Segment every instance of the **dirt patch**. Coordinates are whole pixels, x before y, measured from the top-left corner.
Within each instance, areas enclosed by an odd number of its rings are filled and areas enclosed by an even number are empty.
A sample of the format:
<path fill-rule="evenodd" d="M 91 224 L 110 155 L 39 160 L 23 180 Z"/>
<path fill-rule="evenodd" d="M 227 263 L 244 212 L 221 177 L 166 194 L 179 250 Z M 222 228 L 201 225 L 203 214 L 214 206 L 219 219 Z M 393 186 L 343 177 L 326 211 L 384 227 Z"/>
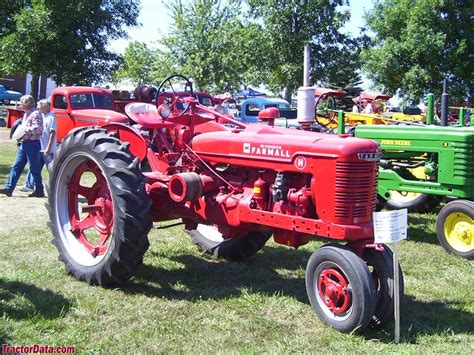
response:
<path fill-rule="evenodd" d="M 0 234 L 3 233 L 21 229 L 31 229 L 44 228 L 46 225 L 49 219 L 47 210 L 45 206 L 46 198 L 29 198 L 28 193 L 17 191 L 15 190 L 12 197 L 7 197 L 4 195 L 0 195 Z"/>
<path fill-rule="evenodd" d="M 29 229 L 44 228 L 49 220 L 47 210 L 45 206 L 46 198 L 29 198 L 28 193 L 20 191 L 16 188 L 11 198 L 4 195 L 0 195 L 0 233 L 8 232 L 21 229 Z M 10 129 L 4 128 L 0 128 L 0 141 L 8 141 Z M 0 186 L 3 187 L 3 180 Z M 22 176 L 20 182 L 24 180 Z"/>
<path fill-rule="evenodd" d="M 10 138 L 10 130 L 11 129 L 2 127 L 1 129 L 0 127 L 0 141 L 2 141 L 9 140 Z"/>

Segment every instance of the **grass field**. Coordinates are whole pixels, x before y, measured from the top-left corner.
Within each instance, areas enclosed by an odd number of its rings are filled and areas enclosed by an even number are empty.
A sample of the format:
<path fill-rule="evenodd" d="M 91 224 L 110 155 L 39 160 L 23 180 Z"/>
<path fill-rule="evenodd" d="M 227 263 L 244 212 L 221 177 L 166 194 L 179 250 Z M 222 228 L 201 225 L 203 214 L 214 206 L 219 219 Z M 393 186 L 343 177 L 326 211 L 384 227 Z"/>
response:
<path fill-rule="evenodd" d="M 153 230 L 149 235 L 151 246 L 135 276 L 123 287 L 112 289 L 90 286 L 67 275 L 63 263 L 57 260 L 57 251 L 51 243 L 51 233 L 47 226 L 47 215 L 43 199 L 32 199 L 16 191 L 13 198 L 0 197 L 0 343 L 15 345 L 45 344 L 50 345 L 74 345 L 77 352 L 129 352 L 198 353 L 234 352 L 255 353 L 323 352 L 458 353 L 474 353 L 474 263 L 449 255 L 438 245 L 435 234 L 435 214 L 410 215 L 409 240 L 401 242 L 401 264 L 405 279 L 405 291 L 401 311 L 401 344 L 393 344 L 393 331 L 368 332 L 363 335 L 341 334 L 322 324 L 313 312 L 307 299 L 304 280 L 306 262 L 314 250 L 323 244 L 316 240 L 296 251 L 270 242 L 255 258 L 243 263 L 232 263 L 205 257 L 179 227 L 163 230 Z M 12 142 L 0 141 L 0 185 L 5 181 L 17 147 Z"/>

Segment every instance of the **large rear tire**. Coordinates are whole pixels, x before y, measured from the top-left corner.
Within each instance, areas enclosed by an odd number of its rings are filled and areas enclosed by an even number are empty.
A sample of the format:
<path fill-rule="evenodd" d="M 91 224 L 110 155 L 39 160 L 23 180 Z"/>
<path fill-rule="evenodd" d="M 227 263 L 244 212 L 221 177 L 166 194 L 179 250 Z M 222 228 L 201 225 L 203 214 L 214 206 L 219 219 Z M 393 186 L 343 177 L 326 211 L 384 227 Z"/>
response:
<path fill-rule="evenodd" d="M 143 256 L 149 245 L 147 235 L 152 226 L 149 216 L 150 200 L 145 191 L 145 178 L 139 169 L 139 160 L 133 157 L 127 147 L 111 134 L 100 128 L 86 128 L 73 131 L 64 139 L 50 168 L 50 177 L 48 187 L 48 207 L 50 219 L 49 225 L 54 236 L 53 243 L 59 251 L 59 259 L 65 263 L 69 272 L 77 278 L 92 284 L 106 285 L 119 284 L 130 278 L 134 271 L 142 262 Z"/>
<path fill-rule="evenodd" d="M 460 199 L 450 202 L 443 207 L 438 215 L 436 227 L 437 233 L 437 237 L 439 242 L 447 252 L 466 259 L 474 259 L 474 202 L 472 201 Z"/>
<path fill-rule="evenodd" d="M 259 232 L 255 231 L 250 232 L 240 237 L 224 239 L 221 233 L 213 226 L 199 224 L 196 230 L 186 230 L 192 237 L 193 243 L 197 245 L 206 253 L 231 261 L 242 261 L 255 255 L 260 250 L 261 250 L 270 237 L 270 233 Z"/>
<path fill-rule="evenodd" d="M 325 323 L 337 330 L 346 333 L 355 331 L 360 332 L 366 328 L 374 315 L 376 295 L 374 281 L 364 260 L 346 247 L 331 244 L 323 247 L 313 253 L 308 262 L 306 270 L 306 289 L 312 308 L 320 319 Z"/>

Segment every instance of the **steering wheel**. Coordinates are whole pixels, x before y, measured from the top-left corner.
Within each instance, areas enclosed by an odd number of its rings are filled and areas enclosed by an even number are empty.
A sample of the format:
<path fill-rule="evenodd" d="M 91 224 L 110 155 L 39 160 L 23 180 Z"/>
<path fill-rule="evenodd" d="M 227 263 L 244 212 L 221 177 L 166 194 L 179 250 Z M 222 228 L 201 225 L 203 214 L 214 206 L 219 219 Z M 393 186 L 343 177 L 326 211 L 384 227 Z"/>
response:
<path fill-rule="evenodd" d="M 158 92 L 156 98 L 156 104 L 157 108 L 160 104 L 159 98 L 165 96 L 168 92 L 164 92 L 165 85 L 168 84 L 172 91 L 171 102 L 168 103 L 173 111 L 178 111 L 177 104 L 179 100 L 179 97 L 176 92 L 172 84 L 172 80 L 178 78 L 185 80 L 185 92 L 189 87 L 189 96 L 193 97 L 193 91 L 192 82 L 188 78 L 183 75 L 179 74 L 172 74 L 163 80 L 160 84 L 157 90 Z M 188 105 L 178 116 L 185 114 L 189 107 Z"/>
<path fill-rule="evenodd" d="M 315 105 L 315 121 L 321 126 L 325 129 L 332 123 L 335 123 L 336 114 L 335 112 L 336 106 L 336 102 L 334 98 L 334 97 L 323 94 L 317 98 Z M 330 120 L 326 123 L 321 122 L 318 118 L 318 105 L 323 102 L 326 101 L 326 105 L 325 110 L 327 110 L 327 118 Z M 326 118 L 325 116 L 321 115 L 321 118 Z"/>

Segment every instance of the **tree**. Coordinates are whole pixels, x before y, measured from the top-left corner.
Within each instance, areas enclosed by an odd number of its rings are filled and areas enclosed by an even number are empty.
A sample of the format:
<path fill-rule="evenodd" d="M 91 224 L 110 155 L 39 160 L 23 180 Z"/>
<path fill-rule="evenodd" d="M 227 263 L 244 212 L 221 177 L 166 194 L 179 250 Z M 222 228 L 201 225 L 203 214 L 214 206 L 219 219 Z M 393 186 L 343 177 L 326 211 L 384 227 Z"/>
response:
<path fill-rule="evenodd" d="M 168 7 L 174 19 L 174 24 L 170 34 L 162 42 L 169 51 L 169 55 L 182 73 L 192 78 L 197 88 L 201 90 L 218 91 L 232 91 L 239 88 L 243 84 L 253 83 L 259 81 L 258 74 L 254 69 L 259 56 L 259 46 L 255 46 L 262 37 L 259 26 L 252 24 L 243 24 L 239 18 L 240 11 L 240 4 L 234 3 L 223 4 L 220 0 L 199 0 L 185 1 L 168 1 Z"/>
<path fill-rule="evenodd" d="M 57 83 L 74 84 L 89 84 L 93 82 L 99 82 L 108 75 L 113 65 L 119 60 L 119 56 L 111 52 L 107 47 L 109 40 L 126 37 L 125 27 L 137 25 L 137 19 L 139 11 L 139 1 L 129 0 L 93 0 L 71 1 L 47 0 L 32 0 L 18 12 L 13 11 L 10 15 L 15 26 L 10 25 L 6 28 L 7 34 L 0 39 L 0 66 L 6 74 L 25 74 L 30 71 L 36 79 L 39 74 L 45 74 L 54 77 Z M 33 89 L 38 86 L 32 85 Z"/>
<path fill-rule="evenodd" d="M 344 49 L 336 56 L 338 60 L 329 63 L 325 71 L 325 75 L 322 79 L 322 85 L 332 89 L 345 92 L 346 96 L 340 99 L 336 99 L 338 108 L 347 111 L 351 111 L 354 103 L 352 99 L 360 94 L 362 90 L 360 86 L 363 82 L 360 71 L 356 69 L 360 67 L 360 47 L 361 43 L 357 40 L 346 38 Z"/>
<path fill-rule="evenodd" d="M 121 67 L 114 73 L 114 81 L 117 81 L 121 79 L 130 79 L 133 84 L 137 85 L 143 83 L 150 83 L 153 63 L 155 59 L 155 51 L 148 48 L 148 47 L 145 43 L 136 41 L 129 43 L 123 55 L 123 62 Z"/>
<path fill-rule="evenodd" d="M 473 0 L 379 0 L 367 17 L 368 28 L 373 32 L 372 45 L 362 53 L 364 67 L 370 79 L 390 92 L 395 92 L 399 87 L 402 93 L 413 99 L 418 99 L 428 92 L 433 92 L 438 96 L 441 91 L 441 81 L 447 76 L 451 82 L 451 94 L 458 99 L 474 94 L 474 72 L 472 68 L 474 57 L 474 23 L 472 19 L 474 4 Z"/>
<path fill-rule="evenodd" d="M 269 1 L 265 0 L 246 0 L 245 2 L 249 9 L 248 13 L 257 23 L 261 23 L 266 39 L 265 57 L 261 58 L 268 72 L 268 82 L 272 91 L 285 91 L 285 97 L 288 101 L 296 89 L 302 84 L 303 72 L 303 46 L 309 44 L 311 49 L 311 77 L 313 84 L 325 77 L 325 72 L 331 64 L 338 60 L 338 55 L 346 50 L 344 43 L 347 37 L 339 31 L 350 16 L 347 11 L 341 11 L 339 7 L 347 4 L 347 0 L 292 0 L 288 1 L 276 0 Z"/>

